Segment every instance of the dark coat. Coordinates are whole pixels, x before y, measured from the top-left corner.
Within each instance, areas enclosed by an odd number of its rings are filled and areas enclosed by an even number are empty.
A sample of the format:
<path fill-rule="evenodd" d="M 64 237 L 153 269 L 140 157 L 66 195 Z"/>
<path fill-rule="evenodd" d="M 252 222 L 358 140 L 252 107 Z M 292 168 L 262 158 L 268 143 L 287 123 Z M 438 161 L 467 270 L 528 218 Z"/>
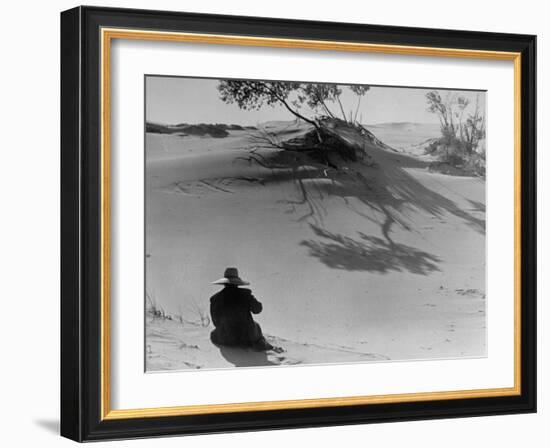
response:
<path fill-rule="evenodd" d="M 217 328 L 211 333 L 211 338 L 214 343 L 222 345 L 241 346 L 253 346 L 264 341 L 260 326 L 253 319 L 251 313 L 257 314 L 262 311 L 262 305 L 252 294 L 250 289 L 240 288 L 233 286 L 225 286 L 223 289 L 210 298 L 210 311 L 213 324 Z"/>

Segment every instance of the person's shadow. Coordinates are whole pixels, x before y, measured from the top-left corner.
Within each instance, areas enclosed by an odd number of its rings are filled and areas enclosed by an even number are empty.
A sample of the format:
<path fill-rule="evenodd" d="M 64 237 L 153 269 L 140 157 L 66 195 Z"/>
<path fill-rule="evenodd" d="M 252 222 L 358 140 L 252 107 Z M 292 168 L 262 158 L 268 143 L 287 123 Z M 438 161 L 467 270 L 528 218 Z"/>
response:
<path fill-rule="evenodd" d="M 264 366 L 277 365 L 277 364 L 269 360 L 265 351 L 255 351 L 251 349 L 218 345 L 215 345 L 218 347 L 223 358 L 236 367 L 247 367 Z"/>

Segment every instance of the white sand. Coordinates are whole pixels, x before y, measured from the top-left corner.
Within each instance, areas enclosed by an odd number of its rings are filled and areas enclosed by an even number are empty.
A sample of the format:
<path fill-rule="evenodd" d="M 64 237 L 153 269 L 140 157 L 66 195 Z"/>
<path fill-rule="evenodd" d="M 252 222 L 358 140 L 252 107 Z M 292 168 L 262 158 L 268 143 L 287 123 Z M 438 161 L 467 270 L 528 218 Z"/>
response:
<path fill-rule="evenodd" d="M 293 173 L 286 169 L 267 169 L 237 158 L 250 155 L 245 131 L 237 131 L 222 139 L 147 134 L 146 242 L 147 290 L 169 314 L 180 315 L 187 321 L 198 321 L 198 309 L 208 313 L 209 298 L 219 288 L 209 283 L 221 276 L 226 266 L 237 266 L 245 279 L 249 280 L 254 294 L 264 305 L 264 312 L 256 318 L 266 334 L 274 336 L 288 351 L 279 360 L 271 353 L 270 363 L 281 364 L 472 357 L 485 356 L 485 189 L 483 179 L 430 173 L 420 158 L 371 147 L 367 149 L 378 165 L 370 168 L 358 163 L 324 177 L 320 169 L 313 166 Z M 148 318 L 147 343 L 148 370 L 221 367 L 246 364 L 240 353 L 238 362 L 211 345 L 207 337 L 212 328 Z M 265 156 L 288 162 L 292 154 L 263 151 Z M 248 363 L 261 365 L 264 359 Z"/>

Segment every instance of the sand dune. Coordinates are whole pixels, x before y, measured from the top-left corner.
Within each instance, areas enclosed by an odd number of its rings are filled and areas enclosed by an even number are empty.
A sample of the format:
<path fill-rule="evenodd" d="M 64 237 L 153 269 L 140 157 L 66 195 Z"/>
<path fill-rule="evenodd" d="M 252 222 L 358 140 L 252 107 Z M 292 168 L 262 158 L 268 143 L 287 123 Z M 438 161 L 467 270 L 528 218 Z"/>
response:
<path fill-rule="evenodd" d="M 365 126 L 372 132 L 382 141 L 399 151 L 415 154 L 417 156 L 422 156 L 427 145 L 433 138 L 439 138 L 441 133 L 439 124 L 401 122 L 403 123 L 385 123 Z"/>
<path fill-rule="evenodd" d="M 485 191 L 483 179 L 449 176 L 427 171 L 427 161 L 417 155 L 381 149 L 371 144 L 366 148 L 375 163 L 372 167 L 359 162 L 345 165 L 336 171 L 317 164 L 304 154 L 266 149 L 258 151 L 264 167 L 252 160 L 249 132 L 231 130 L 225 139 L 147 133 L 146 289 L 167 312 L 194 322 L 198 308 L 208 313 L 209 297 L 218 289 L 209 283 L 220 276 L 226 266 L 237 266 L 265 308 L 257 318 L 265 332 L 288 349 L 284 354 L 259 354 L 224 353 L 208 341 L 209 328 L 162 319 L 150 319 L 147 324 L 146 357 L 148 370 L 222 367 L 251 365 L 280 365 L 485 356 Z M 302 133 L 287 123 L 271 123 L 271 132 Z M 407 128 L 411 142 L 425 137 L 414 131 Z"/>

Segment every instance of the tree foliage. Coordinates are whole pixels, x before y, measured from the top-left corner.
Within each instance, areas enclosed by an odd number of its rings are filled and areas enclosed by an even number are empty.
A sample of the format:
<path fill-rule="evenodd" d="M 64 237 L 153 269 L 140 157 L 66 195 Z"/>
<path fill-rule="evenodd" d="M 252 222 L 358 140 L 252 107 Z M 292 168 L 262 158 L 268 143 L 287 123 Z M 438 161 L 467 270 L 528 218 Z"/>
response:
<path fill-rule="evenodd" d="M 271 106 L 282 105 L 293 115 L 313 125 L 318 127 L 317 119 L 320 115 L 335 118 L 334 112 L 330 109 L 329 104 L 338 104 L 344 121 L 348 121 L 341 100 L 343 87 L 335 84 L 319 83 L 309 83 L 278 81 L 225 80 L 219 82 L 218 89 L 223 102 L 237 104 L 239 108 L 246 110 L 257 110 L 266 105 Z M 366 94 L 371 86 L 347 86 L 359 99 L 355 117 L 356 118 L 360 102 L 360 98 Z M 309 116 L 303 110 L 306 105 L 314 116 Z"/>
<path fill-rule="evenodd" d="M 450 92 L 444 97 L 437 91 L 431 91 L 426 94 L 428 107 L 428 111 L 437 114 L 440 121 L 442 136 L 442 142 L 449 147 L 454 146 L 464 151 L 467 155 L 471 155 L 477 149 L 480 140 L 485 137 L 485 120 L 479 109 L 479 96 L 477 97 L 474 112 L 468 114 L 464 121 L 464 113 L 470 104 L 470 100 L 463 96 Z"/>
<path fill-rule="evenodd" d="M 340 86 L 335 84 L 321 83 L 311 83 L 272 81 L 225 80 L 218 83 L 218 90 L 222 101 L 235 104 L 243 110 L 258 110 L 264 106 L 283 106 L 294 116 L 312 125 L 315 129 L 312 133 L 315 143 L 307 145 L 309 149 L 316 151 L 323 163 L 331 168 L 338 168 L 329 158 L 329 152 L 335 151 L 346 160 L 356 160 L 356 149 L 328 129 L 325 122 L 326 118 L 337 119 L 330 105 L 335 103 L 339 106 L 342 116 L 342 120 L 348 123 L 357 124 L 356 118 L 360 103 L 360 98 L 366 94 L 370 86 Z M 343 91 L 347 88 L 359 98 L 354 119 L 352 111 L 347 119 L 341 99 Z M 265 143 L 272 143 L 265 135 L 258 137 Z M 281 147 L 281 145 L 271 144 L 276 147 Z"/>

